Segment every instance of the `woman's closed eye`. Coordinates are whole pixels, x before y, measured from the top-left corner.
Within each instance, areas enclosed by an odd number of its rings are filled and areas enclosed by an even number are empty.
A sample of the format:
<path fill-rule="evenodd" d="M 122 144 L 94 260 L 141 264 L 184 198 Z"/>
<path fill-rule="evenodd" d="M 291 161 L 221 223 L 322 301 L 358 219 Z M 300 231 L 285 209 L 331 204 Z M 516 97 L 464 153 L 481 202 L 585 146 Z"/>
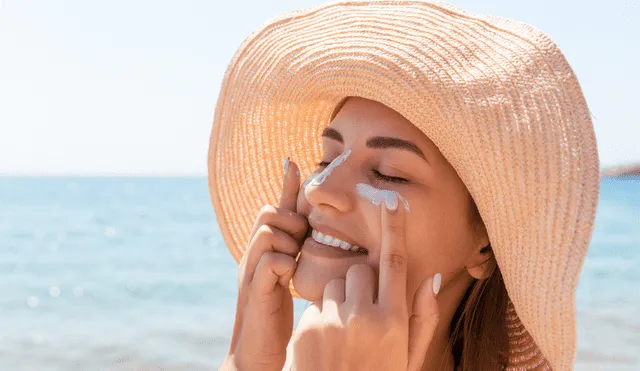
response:
<path fill-rule="evenodd" d="M 375 177 L 383 181 L 391 182 L 396 183 L 408 183 L 408 180 L 404 178 L 391 176 L 380 173 L 377 169 L 373 169 L 372 171 Z M 317 163 L 317 166 L 323 168 L 327 167 L 330 163 L 331 162 L 324 161 Z"/>

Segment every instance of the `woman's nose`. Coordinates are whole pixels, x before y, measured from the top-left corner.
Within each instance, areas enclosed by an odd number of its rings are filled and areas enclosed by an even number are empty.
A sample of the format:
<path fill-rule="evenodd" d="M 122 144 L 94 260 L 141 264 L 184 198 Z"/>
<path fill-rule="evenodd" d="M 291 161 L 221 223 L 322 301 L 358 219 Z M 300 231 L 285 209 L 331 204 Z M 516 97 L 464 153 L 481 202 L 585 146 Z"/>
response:
<path fill-rule="evenodd" d="M 348 164 L 343 164 L 351 151 L 344 153 L 333 161 L 320 173 L 312 175 L 313 179 L 308 179 L 304 192 L 305 196 L 310 204 L 317 208 L 331 208 L 343 212 L 349 211 L 353 201 L 349 191 L 348 186 L 353 183 L 350 179 L 350 173 Z"/>

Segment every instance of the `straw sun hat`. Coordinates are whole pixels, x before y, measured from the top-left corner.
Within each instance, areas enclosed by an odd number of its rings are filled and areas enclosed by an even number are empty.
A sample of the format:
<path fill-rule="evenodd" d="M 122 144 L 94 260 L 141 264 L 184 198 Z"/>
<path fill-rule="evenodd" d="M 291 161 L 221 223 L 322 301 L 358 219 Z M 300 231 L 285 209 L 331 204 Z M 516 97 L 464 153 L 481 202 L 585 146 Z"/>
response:
<path fill-rule="evenodd" d="M 590 114 L 577 79 L 562 53 L 549 37 L 529 25 L 495 17 L 472 14 L 445 4 L 422 1 L 351 1 L 334 3 L 285 15 L 267 23 L 246 38 L 228 66 L 217 102 L 208 159 L 210 193 L 222 234 L 235 260 L 241 259 L 255 216 L 263 204 L 276 204 L 281 188 L 283 158 L 290 155 L 299 165 L 304 179 L 322 156 L 320 134 L 328 124 L 334 109 L 345 97 L 358 96 L 383 103 L 403 115 L 430 138 L 455 169 L 476 202 L 483 219 L 511 301 L 507 314 L 510 340 L 510 370 L 572 370 L 576 346 L 575 291 L 593 229 L 599 189 L 599 162 Z"/>

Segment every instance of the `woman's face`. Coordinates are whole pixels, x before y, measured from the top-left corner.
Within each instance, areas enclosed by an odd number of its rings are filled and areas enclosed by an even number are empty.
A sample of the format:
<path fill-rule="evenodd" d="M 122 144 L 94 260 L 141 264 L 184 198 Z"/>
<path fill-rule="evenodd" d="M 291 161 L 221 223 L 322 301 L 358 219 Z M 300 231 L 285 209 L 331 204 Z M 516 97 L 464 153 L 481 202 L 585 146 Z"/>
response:
<path fill-rule="evenodd" d="M 406 247 L 409 255 L 407 297 L 410 301 L 422 280 L 440 272 L 443 279 L 442 293 L 455 281 L 466 287 L 470 280 L 471 266 L 479 264 L 483 258 L 480 249 L 488 243 L 485 229 L 472 220 L 470 196 L 466 188 L 453 169 L 429 138 L 398 113 L 380 103 L 360 98 L 349 98 L 322 135 L 323 155 L 322 162 L 310 177 L 316 179 L 300 189 L 297 205 L 298 212 L 308 218 L 310 228 L 366 250 L 366 253 L 348 251 L 307 238 L 302 247 L 293 283 L 298 293 L 304 298 L 311 301 L 321 299 L 325 285 L 333 278 L 344 278 L 350 266 L 360 263 L 367 263 L 378 273 L 381 244 L 381 207 L 362 195 L 362 190 L 383 190 L 394 191 L 406 200 L 410 210 L 406 215 Z M 333 161 L 329 171 L 322 171 Z"/>

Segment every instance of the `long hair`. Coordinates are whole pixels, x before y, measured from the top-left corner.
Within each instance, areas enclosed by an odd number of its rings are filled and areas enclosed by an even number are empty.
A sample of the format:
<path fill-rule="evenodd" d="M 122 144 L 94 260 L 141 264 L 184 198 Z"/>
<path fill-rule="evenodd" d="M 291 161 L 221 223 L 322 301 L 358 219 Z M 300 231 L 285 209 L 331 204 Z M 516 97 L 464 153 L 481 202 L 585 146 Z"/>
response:
<path fill-rule="evenodd" d="M 508 296 L 503 278 L 497 264 L 493 264 L 492 270 L 489 274 L 488 278 L 474 281 L 467 290 L 458 307 L 451 323 L 450 334 L 450 345 L 452 349 L 456 371 L 484 371 L 503 370 L 508 362 L 508 331 L 506 323 L 506 313 L 508 305 Z M 482 223 L 477 207 L 472 199 L 472 223 Z M 483 250 L 490 251 L 492 246 L 488 245 Z"/>

